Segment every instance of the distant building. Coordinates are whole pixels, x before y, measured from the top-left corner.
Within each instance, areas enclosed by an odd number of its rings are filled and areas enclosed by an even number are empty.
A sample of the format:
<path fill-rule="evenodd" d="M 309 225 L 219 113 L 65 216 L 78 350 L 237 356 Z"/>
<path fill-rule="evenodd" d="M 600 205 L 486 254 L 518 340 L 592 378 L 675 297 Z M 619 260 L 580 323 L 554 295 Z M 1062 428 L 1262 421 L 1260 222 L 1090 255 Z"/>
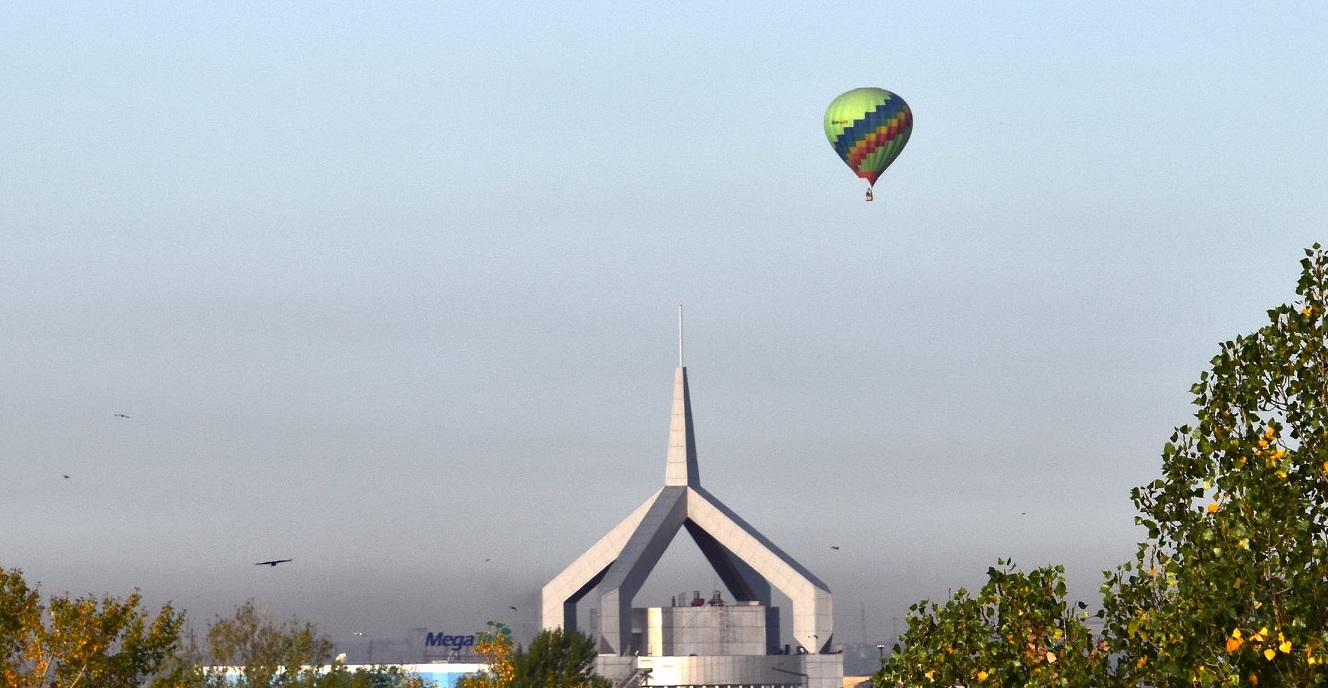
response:
<path fill-rule="evenodd" d="M 832 652 L 833 627 L 832 598 L 827 586 L 700 485 L 687 375 L 680 356 L 676 377 L 664 486 L 542 589 L 542 627 L 589 631 L 600 643 L 596 670 L 621 688 L 645 685 L 684 688 L 750 687 L 843 688 L 843 656 Z M 632 602 L 679 530 L 685 528 L 731 596 L 731 603 L 717 593 L 708 599 L 697 593 L 685 600 L 675 598 L 671 606 L 638 608 Z M 772 588 L 790 598 L 793 646 L 780 646 L 782 611 L 771 604 Z M 578 602 L 595 603 L 585 628 L 578 625 Z"/>

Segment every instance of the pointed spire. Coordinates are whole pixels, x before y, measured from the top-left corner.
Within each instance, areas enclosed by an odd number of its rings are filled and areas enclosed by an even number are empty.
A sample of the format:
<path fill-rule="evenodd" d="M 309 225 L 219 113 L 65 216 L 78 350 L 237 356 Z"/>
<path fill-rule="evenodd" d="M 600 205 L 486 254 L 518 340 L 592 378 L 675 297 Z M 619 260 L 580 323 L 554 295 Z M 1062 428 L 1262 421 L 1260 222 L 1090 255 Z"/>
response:
<path fill-rule="evenodd" d="M 684 360 L 683 316 L 682 307 L 680 303 L 678 309 L 678 338 L 679 360 L 678 365 L 681 369 L 685 365 Z"/>
<path fill-rule="evenodd" d="M 686 486 L 699 487 L 699 474 L 687 379 L 686 368 L 679 366 L 676 370 L 674 396 L 670 428 L 665 480 L 666 486 Z"/>
<path fill-rule="evenodd" d="M 682 305 L 678 304 L 678 366 L 675 376 L 675 385 L 665 479 L 666 486 L 682 485 L 687 486 L 699 486 L 699 476 L 691 414 L 690 401 L 683 355 L 683 318 Z"/>

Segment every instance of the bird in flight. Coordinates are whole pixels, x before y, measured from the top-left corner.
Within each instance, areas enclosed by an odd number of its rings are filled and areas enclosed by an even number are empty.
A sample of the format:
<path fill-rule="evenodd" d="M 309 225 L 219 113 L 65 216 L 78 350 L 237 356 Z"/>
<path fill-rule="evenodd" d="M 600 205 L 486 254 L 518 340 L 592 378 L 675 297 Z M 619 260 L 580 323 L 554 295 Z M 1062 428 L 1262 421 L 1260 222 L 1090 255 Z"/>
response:
<path fill-rule="evenodd" d="M 66 474 L 62 474 L 62 477 L 67 480 L 68 479 L 70 478 L 70 475 Z"/>
<path fill-rule="evenodd" d="M 271 560 L 263 561 L 255 563 L 255 565 L 267 565 L 271 567 L 274 567 L 281 563 L 288 562 L 292 561 L 292 559 L 277 559 Z"/>
<path fill-rule="evenodd" d="M 831 549 L 834 550 L 839 550 L 840 548 L 840 546 L 836 545 L 831 545 Z"/>
<path fill-rule="evenodd" d="M 130 417 L 131 416 L 121 413 L 116 413 L 115 412 L 114 417 L 119 418 L 129 419 Z"/>

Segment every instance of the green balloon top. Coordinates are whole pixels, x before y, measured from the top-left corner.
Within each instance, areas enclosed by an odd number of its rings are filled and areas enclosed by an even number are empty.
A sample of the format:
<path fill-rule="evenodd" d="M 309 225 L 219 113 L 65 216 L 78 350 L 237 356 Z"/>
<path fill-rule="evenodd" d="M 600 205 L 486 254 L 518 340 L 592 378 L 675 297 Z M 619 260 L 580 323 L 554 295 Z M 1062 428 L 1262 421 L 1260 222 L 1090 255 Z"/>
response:
<path fill-rule="evenodd" d="M 835 98 L 825 112 L 824 125 L 827 138 L 840 156 L 858 176 L 867 179 L 872 185 L 901 152 L 911 133 L 912 115 L 910 108 L 902 98 L 884 89 L 865 87 L 851 90 Z"/>

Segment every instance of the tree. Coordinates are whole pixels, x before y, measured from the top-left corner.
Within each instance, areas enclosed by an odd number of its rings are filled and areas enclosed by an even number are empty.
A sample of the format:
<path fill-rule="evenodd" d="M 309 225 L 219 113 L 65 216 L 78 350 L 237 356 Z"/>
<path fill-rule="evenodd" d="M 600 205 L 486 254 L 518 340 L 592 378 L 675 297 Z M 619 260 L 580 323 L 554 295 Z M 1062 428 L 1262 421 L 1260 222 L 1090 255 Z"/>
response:
<path fill-rule="evenodd" d="M 487 624 L 488 630 L 477 634 L 475 646 L 476 653 L 485 659 L 485 667 L 475 674 L 461 677 L 456 684 L 456 688 L 510 688 L 515 672 L 513 660 L 514 647 L 510 629 L 505 625 L 491 620 Z"/>
<path fill-rule="evenodd" d="M 907 631 L 873 679 L 875 686 L 936 686 L 975 685 L 1007 687 L 1073 686 L 1078 687 L 1108 685 L 1108 664 L 1106 654 L 1085 624 L 1088 615 L 1082 602 L 1072 606 L 1065 602 L 1066 589 L 1063 566 L 1048 566 L 1024 574 L 1006 560 L 998 560 L 998 567 L 988 568 L 988 580 L 975 598 L 961 587 L 943 607 L 924 599 L 910 608 Z"/>
<path fill-rule="evenodd" d="M 475 647 L 478 654 L 485 658 L 485 668 L 475 674 L 463 677 L 457 681 L 457 688 L 609 688 L 610 682 L 592 671 L 597 651 L 593 638 L 576 631 L 565 632 L 562 628 L 541 631 L 527 649 L 513 644 L 510 629 L 501 623 L 491 621 L 487 623 L 489 630 L 478 635 Z"/>
<path fill-rule="evenodd" d="M 294 619 L 280 625 L 258 610 L 251 599 L 240 606 L 230 618 L 218 618 L 210 626 L 206 635 L 213 667 L 196 666 L 194 686 L 201 688 L 425 688 L 422 680 L 395 667 L 359 668 L 352 672 L 338 659 L 331 658 L 334 650 L 331 640 L 319 632 L 313 624 Z M 228 671 L 227 667 L 238 668 L 238 674 Z"/>
<path fill-rule="evenodd" d="M 38 588 L 28 586 L 20 571 L 0 569 L 0 685 L 10 688 L 75 688 L 79 686 L 102 688 L 138 688 L 154 676 L 178 648 L 184 617 L 167 604 L 154 616 L 141 609 L 142 597 L 137 591 L 125 598 L 52 596 L 47 606 L 42 604 Z"/>
<path fill-rule="evenodd" d="M 425 683 L 419 676 L 411 675 L 399 667 L 389 666 L 377 666 L 370 668 L 358 668 L 353 672 L 339 662 L 335 662 L 328 672 L 319 677 L 316 684 L 317 688 L 427 688 L 427 686 L 436 686 L 436 682 Z"/>
<path fill-rule="evenodd" d="M 1328 684 L 1328 435 L 1328 346 L 1325 313 L 1328 308 L 1328 257 L 1318 243 L 1306 251 L 1295 303 L 1268 310 L 1269 322 L 1254 333 L 1225 343 L 1192 389 L 1196 410 L 1194 424 L 1178 427 L 1163 450 L 1163 477 L 1132 491 L 1138 522 L 1148 532 L 1133 561 L 1107 574 L 1102 612 L 1110 648 L 1119 656 L 1118 674 L 1131 685 L 1170 686 L 1215 685 L 1303 686 Z"/>
<path fill-rule="evenodd" d="M 518 648 L 513 657 L 514 675 L 511 684 L 512 688 L 608 688 L 610 684 L 608 680 L 594 673 L 594 664 L 597 653 L 596 640 L 575 630 L 569 631 L 558 628 L 539 632 L 528 648 Z"/>
<path fill-rule="evenodd" d="M 331 640 L 320 634 L 312 624 L 294 619 L 280 625 L 256 609 L 250 599 L 237 608 L 232 617 L 215 619 L 207 631 L 207 643 L 213 665 L 243 668 L 238 683 L 227 683 L 221 668 L 208 672 L 209 685 L 237 685 L 242 687 L 295 686 L 312 686 L 321 668 L 331 662 L 333 647 Z"/>

